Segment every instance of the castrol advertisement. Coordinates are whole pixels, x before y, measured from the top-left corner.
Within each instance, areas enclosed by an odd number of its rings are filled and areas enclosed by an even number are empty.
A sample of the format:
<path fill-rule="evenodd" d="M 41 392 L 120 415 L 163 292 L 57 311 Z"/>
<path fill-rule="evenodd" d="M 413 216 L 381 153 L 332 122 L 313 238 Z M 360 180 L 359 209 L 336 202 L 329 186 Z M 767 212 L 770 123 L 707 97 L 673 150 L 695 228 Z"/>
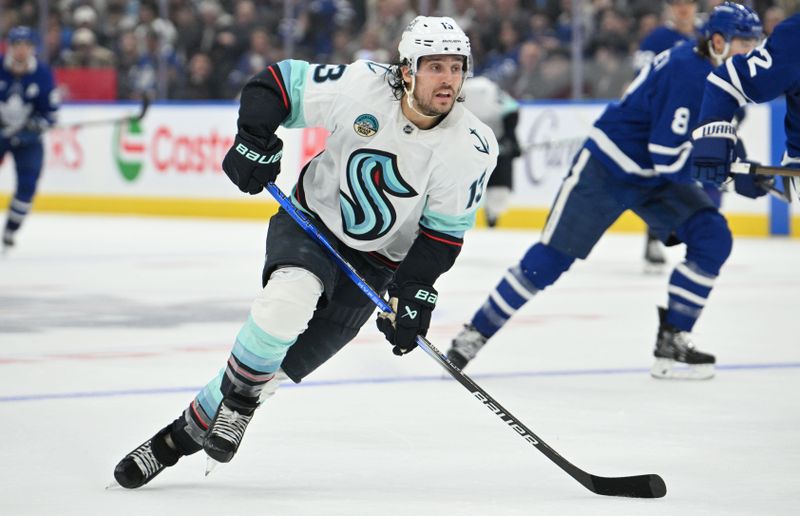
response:
<path fill-rule="evenodd" d="M 141 108 L 139 104 L 72 104 L 63 106 L 59 114 L 59 125 L 45 133 L 45 164 L 39 184 L 38 198 L 80 196 L 81 203 L 97 199 L 156 200 L 160 199 L 203 200 L 207 199 L 243 202 L 268 201 L 268 195 L 245 196 L 225 177 L 221 163 L 235 136 L 238 104 L 228 101 L 215 103 L 154 103 L 143 119 L 114 122 L 115 119 L 134 118 Z M 605 107 L 604 103 L 543 102 L 522 104 L 517 134 L 523 154 L 514 164 L 515 189 L 511 202 L 516 207 L 545 209 L 550 205 L 575 155 L 596 118 Z M 327 133 L 321 129 L 281 129 L 277 132 L 284 142 L 282 170 L 278 183 L 286 192 L 291 189 L 302 166 L 324 148 Z M 770 108 L 766 106 L 751 106 L 740 130 L 752 158 L 768 164 L 773 145 L 782 146 L 780 135 L 771 134 Z M 740 212 L 765 213 L 769 210 L 767 198 L 754 201 L 730 194 L 724 201 L 724 209 Z M 0 196 L 6 197 L 13 191 L 15 180 L 11 153 L 7 153 L 0 169 Z"/>

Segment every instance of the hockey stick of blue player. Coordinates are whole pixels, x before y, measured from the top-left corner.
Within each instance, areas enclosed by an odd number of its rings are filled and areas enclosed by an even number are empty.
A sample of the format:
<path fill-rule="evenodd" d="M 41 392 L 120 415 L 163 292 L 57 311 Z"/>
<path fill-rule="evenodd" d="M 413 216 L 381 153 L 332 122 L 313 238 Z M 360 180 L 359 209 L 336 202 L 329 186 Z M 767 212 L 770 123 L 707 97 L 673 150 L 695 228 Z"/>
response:
<path fill-rule="evenodd" d="M 148 96 L 144 95 L 140 107 L 139 112 L 135 114 L 112 118 L 106 119 L 90 120 L 64 123 L 53 126 L 55 128 L 62 129 L 81 128 L 95 126 L 109 125 L 126 122 L 137 121 L 141 121 L 145 116 L 149 108 L 151 102 Z"/>
<path fill-rule="evenodd" d="M 601 495 L 640 498 L 660 498 L 666 495 L 666 485 L 660 476 L 652 474 L 623 477 L 602 477 L 590 474 L 573 465 L 538 437 L 534 433 L 452 363 L 424 337 L 417 336 L 417 344 L 480 402 L 497 416 L 527 442 L 535 447 L 568 474 L 592 492 Z M 374 291 L 358 273 L 341 255 L 303 213 L 296 209 L 294 205 L 274 183 L 267 183 L 266 188 L 282 207 L 305 231 L 314 240 L 327 250 L 334 260 L 367 297 L 383 312 L 392 312 L 391 306 L 378 294 Z"/>

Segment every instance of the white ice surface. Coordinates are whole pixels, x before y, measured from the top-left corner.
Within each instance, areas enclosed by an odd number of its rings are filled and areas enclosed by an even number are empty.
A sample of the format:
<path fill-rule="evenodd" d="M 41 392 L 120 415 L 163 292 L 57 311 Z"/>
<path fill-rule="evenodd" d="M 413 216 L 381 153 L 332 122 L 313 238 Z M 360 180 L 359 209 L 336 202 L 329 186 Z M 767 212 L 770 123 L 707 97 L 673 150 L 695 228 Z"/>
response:
<path fill-rule="evenodd" d="M 694 335 L 698 347 L 718 355 L 718 376 L 709 382 L 661 382 L 648 377 L 657 322 L 655 305 L 665 302 L 667 275 L 642 275 L 643 236 L 607 234 L 587 261 L 575 264 L 556 286 L 536 296 L 490 343 L 466 372 L 552 447 L 583 470 L 606 477 L 658 472 L 667 481 L 668 495 L 660 501 L 597 497 L 573 480 L 472 398 L 457 382 L 442 380 L 439 366 L 422 352 L 395 358 L 370 321 L 356 340 L 299 386 L 286 386 L 259 411 L 235 460 L 204 479 L 204 454 L 187 457 L 140 490 L 105 490 L 117 460 L 177 416 L 201 386 L 224 364 L 232 342 L 259 287 L 266 224 L 145 218 L 107 218 L 32 214 L 19 236 L 19 247 L 0 262 L 0 514 L 5 515 L 414 515 L 800 515 L 800 300 L 800 240 L 739 239 Z M 428 338 L 443 350 L 500 277 L 538 237 L 536 233 L 472 231 L 456 267 L 439 282 L 440 299 Z M 670 262 L 678 263 L 682 250 L 670 249 Z"/>

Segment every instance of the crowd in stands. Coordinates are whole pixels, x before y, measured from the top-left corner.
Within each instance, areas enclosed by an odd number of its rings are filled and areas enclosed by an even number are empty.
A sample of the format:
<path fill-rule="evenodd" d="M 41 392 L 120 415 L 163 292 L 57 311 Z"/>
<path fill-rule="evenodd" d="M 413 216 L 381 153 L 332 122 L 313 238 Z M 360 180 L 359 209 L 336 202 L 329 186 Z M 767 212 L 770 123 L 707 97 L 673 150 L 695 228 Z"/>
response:
<path fill-rule="evenodd" d="M 476 73 L 491 77 L 517 98 L 569 98 L 572 92 L 571 53 L 573 25 L 569 0 L 168 0 L 57 0 L 48 2 L 46 28 L 40 44 L 40 56 L 56 68 L 114 68 L 118 76 L 118 99 L 137 99 L 146 94 L 156 98 L 183 99 L 233 99 L 250 76 L 272 62 L 288 57 L 322 63 L 347 63 L 361 58 L 393 63 L 401 31 L 418 13 L 452 16 L 471 37 Z M 584 0 L 582 12 L 583 97 L 616 98 L 634 75 L 633 56 L 642 38 L 667 19 L 665 2 L 657 0 Z M 0 0 L 0 35 L 19 23 L 40 28 L 40 0 Z M 800 0 L 756 0 L 750 3 L 761 14 L 767 32 L 786 16 L 800 10 Z M 701 16 L 721 0 L 698 1 Z"/>

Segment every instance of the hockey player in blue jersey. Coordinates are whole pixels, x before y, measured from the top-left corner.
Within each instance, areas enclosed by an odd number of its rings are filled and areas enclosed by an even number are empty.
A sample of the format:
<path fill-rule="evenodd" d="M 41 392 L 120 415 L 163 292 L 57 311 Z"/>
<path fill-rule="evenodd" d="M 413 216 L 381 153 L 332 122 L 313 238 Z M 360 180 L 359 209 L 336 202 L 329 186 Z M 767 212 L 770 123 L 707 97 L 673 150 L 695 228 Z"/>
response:
<path fill-rule="evenodd" d="M 650 374 L 657 378 L 707 379 L 713 377 L 715 358 L 694 348 L 688 337 L 704 306 L 722 266 L 731 251 L 732 238 L 725 219 L 705 193 L 690 177 L 688 159 L 691 151 L 690 130 L 697 119 L 706 76 L 724 55 L 746 53 L 756 46 L 762 30 L 756 13 L 740 5 L 726 2 L 712 12 L 705 33 L 696 46 L 684 44 L 663 53 L 643 69 L 619 103 L 611 104 L 596 122 L 583 147 L 578 152 L 554 202 L 539 243 L 533 245 L 516 265 L 512 266 L 454 341 L 447 355 L 456 366 L 464 367 L 511 316 L 538 292 L 553 284 L 578 259 L 585 259 L 598 240 L 622 213 L 629 209 L 641 217 L 668 244 L 686 243 L 686 259 L 674 268 L 668 284 L 668 308 L 658 308 L 659 324 L 654 353 L 656 360 Z"/>
<path fill-rule="evenodd" d="M 735 158 L 734 147 L 737 141 L 735 127 L 730 123 L 737 109 L 749 102 L 762 103 L 785 94 L 787 113 L 785 118 L 786 148 L 782 162 L 783 166 L 800 168 L 800 52 L 800 13 L 792 16 L 777 25 L 772 34 L 764 43 L 748 54 L 735 56 L 708 76 L 699 119 L 704 122 L 693 131 L 694 147 L 692 158 L 692 175 L 702 181 L 719 185 L 728 177 L 731 163 Z M 735 180 L 741 182 L 752 176 L 735 175 Z M 800 193 L 800 182 L 793 178 L 796 190 Z"/>
<path fill-rule="evenodd" d="M 30 210 L 43 164 L 44 152 L 41 133 L 53 123 L 58 106 L 58 93 L 51 70 L 35 58 L 34 33 L 29 27 L 19 26 L 10 30 L 7 39 L 8 46 L 7 53 L 1 57 L 0 76 L 0 157 L 10 153 L 14 159 L 17 176 L 16 190 L 10 204 L 2 238 L 4 251 L 14 245 L 16 232 Z"/>
<path fill-rule="evenodd" d="M 640 46 L 633 59 L 634 68 L 638 73 L 645 66 L 651 63 L 656 55 L 685 42 L 693 42 L 702 35 L 701 24 L 697 16 L 697 2 L 693 0 L 667 0 L 669 17 L 665 24 L 656 28 L 641 41 Z M 666 264 L 666 257 L 656 232 L 648 227 L 644 255 L 647 272 L 660 272 Z M 717 190 L 710 188 L 706 192 L 716 203 L 718 207 L 721 193 Z"/>
<path fill-rule="evenodd" d="M 656 55 L 681 43 L 693 41 L 701 36 L 701 25 L 697 18 L 697 2 L 693 0 L 667 0 L 669 17 L 665 24 L 656 28 L 641 41 L 639 48 L 634 56 L 634 68 L 638 71 L 652 62 Z"/>

